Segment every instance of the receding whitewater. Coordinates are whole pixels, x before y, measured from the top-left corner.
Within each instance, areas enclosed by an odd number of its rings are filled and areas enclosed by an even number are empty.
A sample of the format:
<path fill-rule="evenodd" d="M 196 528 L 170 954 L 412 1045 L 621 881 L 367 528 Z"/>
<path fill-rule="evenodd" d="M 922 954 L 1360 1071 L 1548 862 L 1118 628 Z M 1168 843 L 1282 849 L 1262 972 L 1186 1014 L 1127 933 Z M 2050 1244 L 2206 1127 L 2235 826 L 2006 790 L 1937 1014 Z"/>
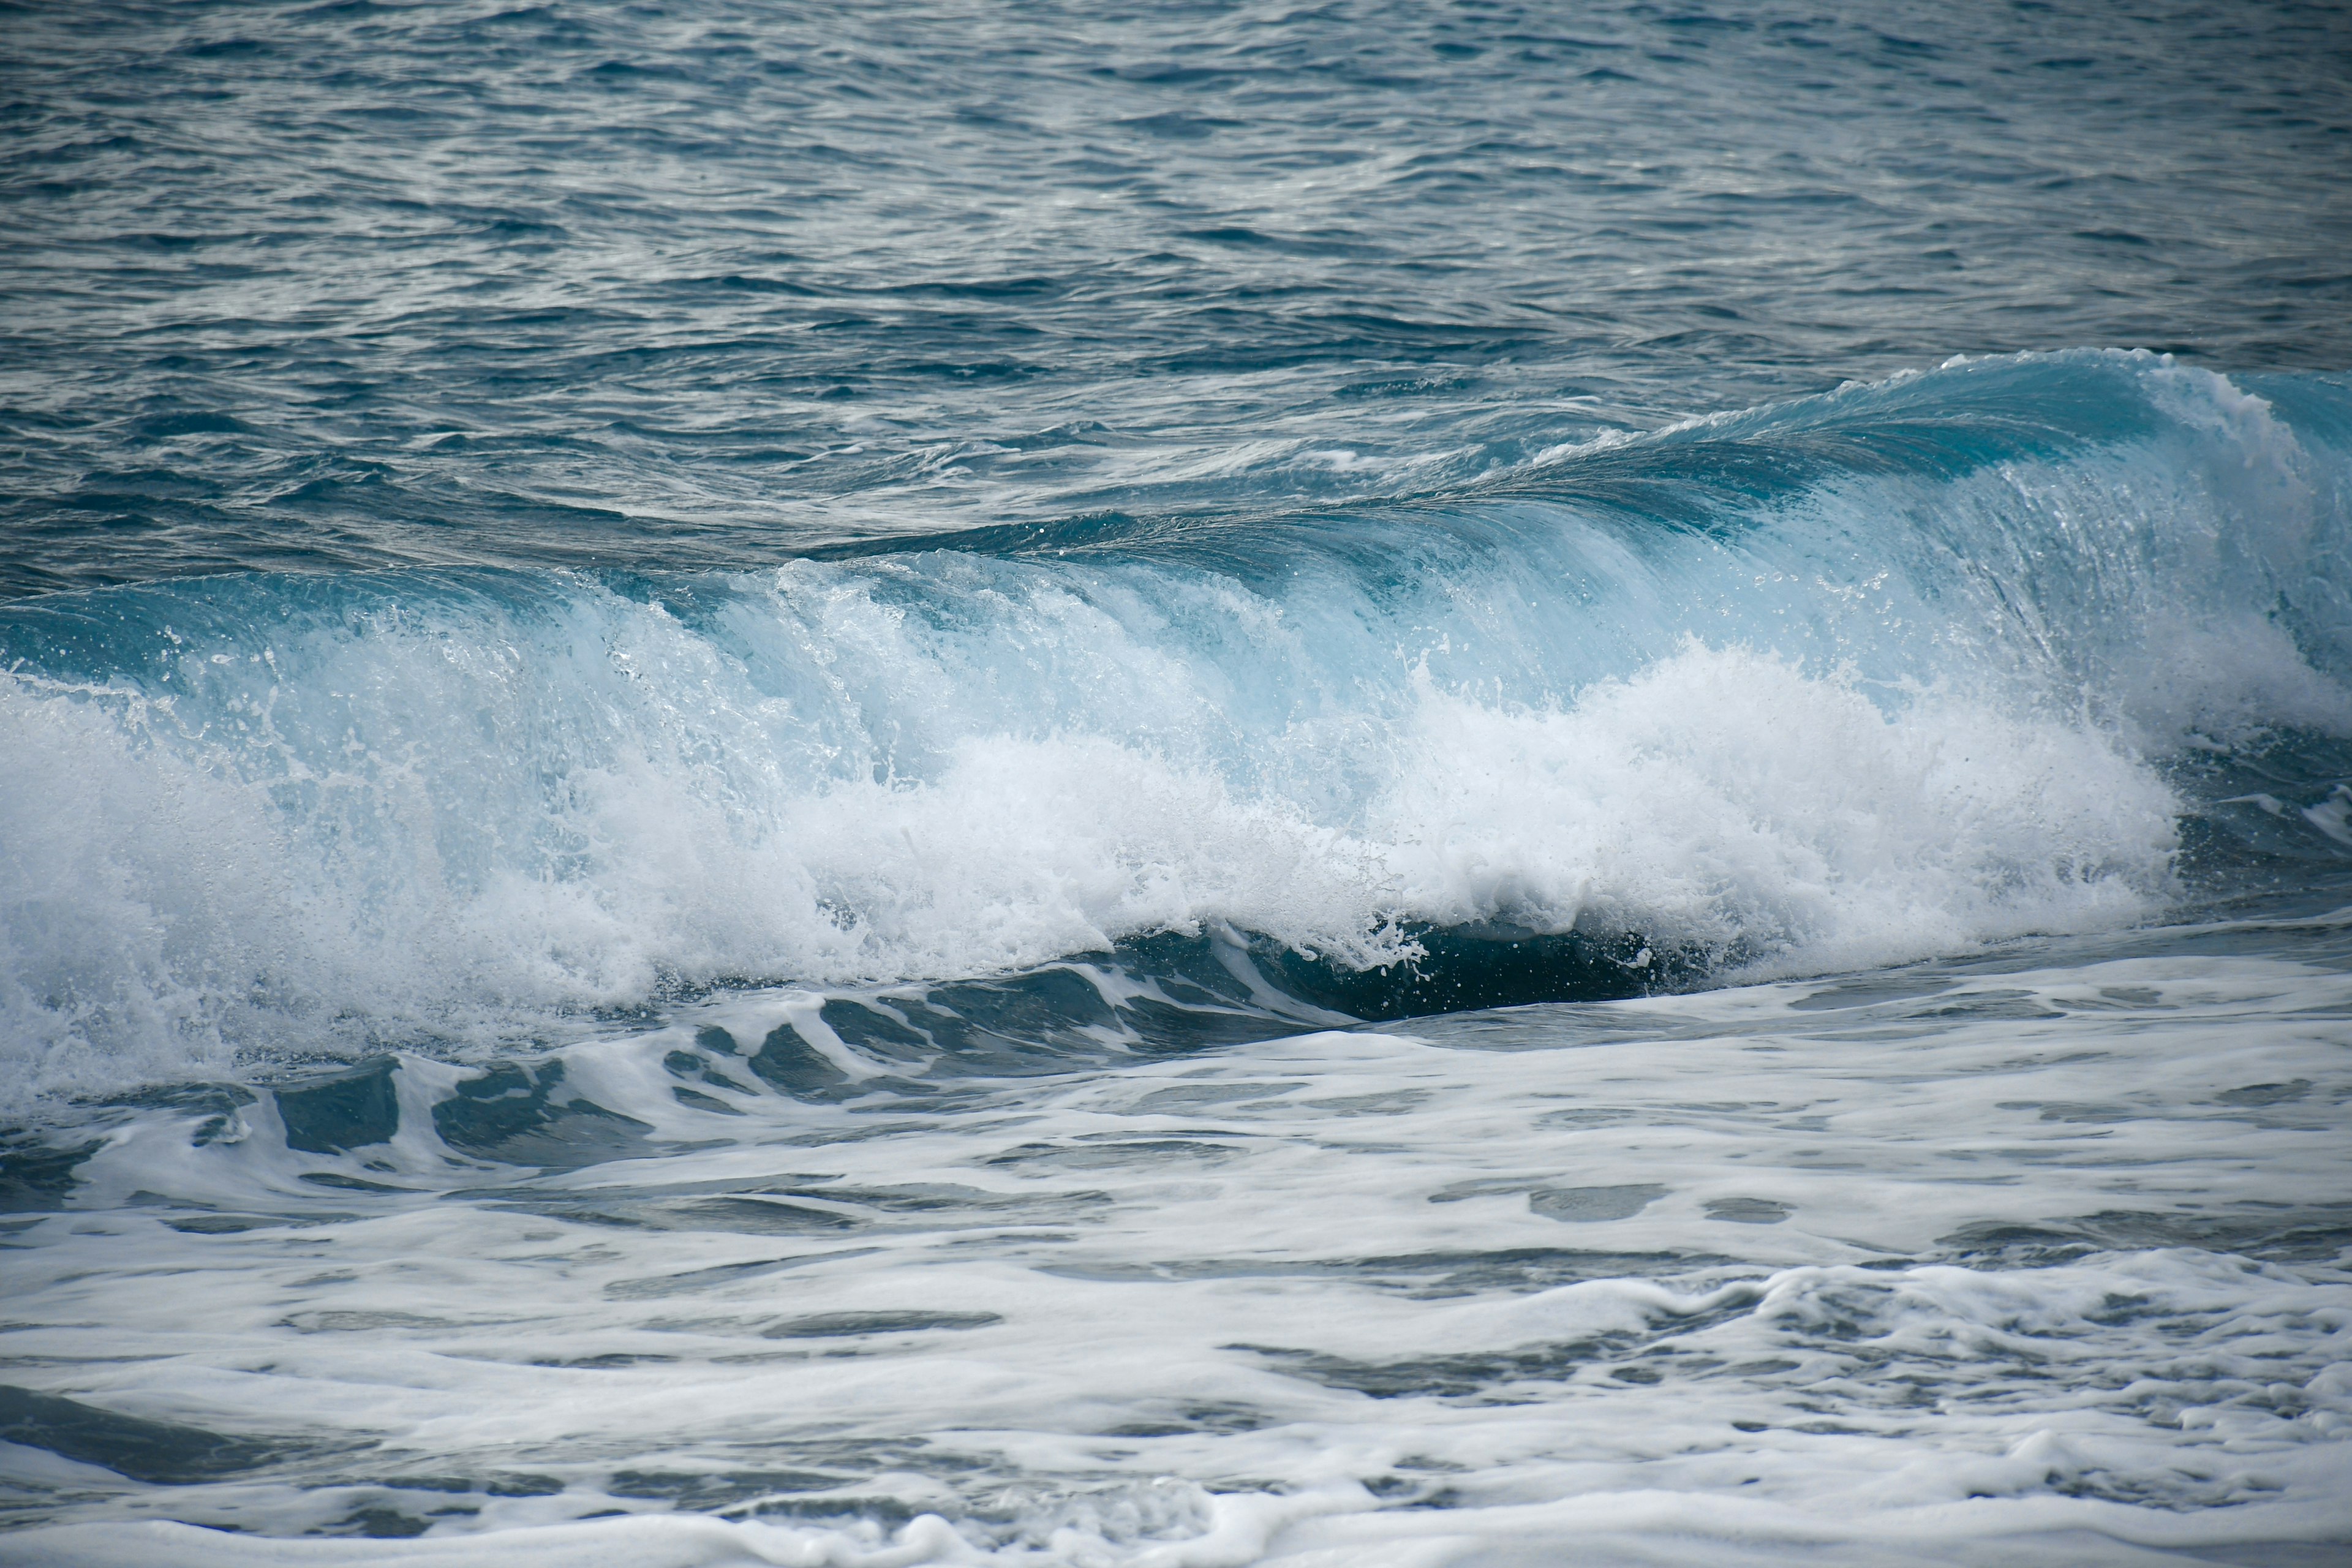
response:
<path fill-rule="evenodd" d="M 2352 1557 L 2352 30 L 2328 7 L 1781 7 L 506 5 L 264 3 L 10 11 L 0 61 L 0 1562 L 29 1564 L 1170 1568 L 1853 1563 L 2316 1564 Z"/>

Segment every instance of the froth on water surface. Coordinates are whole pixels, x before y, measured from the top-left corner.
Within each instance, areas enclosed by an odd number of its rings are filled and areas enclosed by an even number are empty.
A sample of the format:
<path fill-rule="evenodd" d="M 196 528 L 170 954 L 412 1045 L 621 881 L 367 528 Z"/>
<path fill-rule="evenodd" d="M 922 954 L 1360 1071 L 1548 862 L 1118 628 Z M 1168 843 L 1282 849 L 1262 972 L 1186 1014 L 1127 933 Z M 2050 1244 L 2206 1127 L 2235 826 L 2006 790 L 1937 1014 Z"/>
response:
<path fill-rule="evenodd" d="M 153 1097 L 11 1150 L 5 1423 L 8 1562 L 562 1562 L 596 1551 L 640 1563 L 1521 1563 L 1579 1541 L 1591 1561 L 2320 1562 L 2352 1529 L 2340 1486 L 2352 1417 L 2343 1037 L 2352 945 L 2341 916 L 2282 914 L 2117 937 L 2025 942 L 1986 959 L 1653 999 L 1507 1009 L 1171 1053 L 1113 1047 L 1023 1079 L 929 1047 L 915 998 L 746 995 L 681 1008 L 668 1027 L 478 1069 L 401 1055 L 342 1075 Z"/>

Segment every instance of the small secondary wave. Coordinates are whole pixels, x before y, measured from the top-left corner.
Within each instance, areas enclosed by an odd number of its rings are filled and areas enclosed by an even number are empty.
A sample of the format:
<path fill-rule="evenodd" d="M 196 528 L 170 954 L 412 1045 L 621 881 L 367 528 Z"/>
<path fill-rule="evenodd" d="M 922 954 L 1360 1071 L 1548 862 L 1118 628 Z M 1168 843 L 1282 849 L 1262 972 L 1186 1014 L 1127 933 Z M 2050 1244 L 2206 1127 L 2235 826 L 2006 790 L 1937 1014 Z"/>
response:
<path fill-rule="evenodd" d="M 2150 356 L 2075 354 L 1971 363 L 1589 448 L 1358 509 L 1109 531 L 1091 525 L 729 575 L 402 573 L 218 578 L 31 599 L 0 613 L 0 1031 L 25 1089 L 69 1090 L 386 1047 L 469 1048 L 715 984 L 877 984 L 998 974 L 1163 935 L 1255 942 L 1301 999 L 1362 1014 L 1457 1005 L 1496 987 L 1424 983 L 1433 965 L 1535 962 L 1520 993 L 1887 963 L 2023 933 L 2127 923 L 2252 864 L 2336 857 L 2352 713 L 2344 551 L 2352 394 L 2330 377 L 2270 378 L 2263 395 Z"/>

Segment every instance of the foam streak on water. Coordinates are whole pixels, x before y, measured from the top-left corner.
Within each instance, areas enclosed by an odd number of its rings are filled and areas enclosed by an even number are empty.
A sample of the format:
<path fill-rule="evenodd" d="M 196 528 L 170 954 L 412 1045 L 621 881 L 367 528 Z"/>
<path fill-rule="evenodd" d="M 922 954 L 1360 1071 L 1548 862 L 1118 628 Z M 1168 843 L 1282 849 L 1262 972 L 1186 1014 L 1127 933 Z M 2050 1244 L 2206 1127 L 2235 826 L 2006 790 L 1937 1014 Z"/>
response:
<path fill-rule="evenodd" d="M 570 1053 L 489 1086 L 418 1058 L 299 1093 L 189 1099 L 106 1140 L 65 1212 L 16 1227 L 5 1352 L 18 1380 L 70 1383 L 74 1403 L 10 1394 L 15 1505 L 77 1522 L 0 1539 L 8 1562 L 274 1562 L 249 1539 L 134 1522 L 152 1516 L 277 1535 L 365 1527 L 373 1542 L 285 1547 L 288 1562 L 555 1562 L 593 1543 L 638 1563 L 1537 1563 L 1574 1537 L 1594 1563 L 1676 1560 L 2160 1563 L 2179 1549 L 2340 1539 L 2352 1278 L 2344 1274 L 2346 928 L 2334 918 L 2035 946 L 1992 963 L 1650 1001 L 1481 1014 L 1097 1068 L 1024 1087 L 899 1079 L 908 1065 L 856 1055 L 790 994 Z M 818 1058 L 868 1075 L 824 1104 Z M 614 1509 L 632 1525 L 570 1526 Z"/>

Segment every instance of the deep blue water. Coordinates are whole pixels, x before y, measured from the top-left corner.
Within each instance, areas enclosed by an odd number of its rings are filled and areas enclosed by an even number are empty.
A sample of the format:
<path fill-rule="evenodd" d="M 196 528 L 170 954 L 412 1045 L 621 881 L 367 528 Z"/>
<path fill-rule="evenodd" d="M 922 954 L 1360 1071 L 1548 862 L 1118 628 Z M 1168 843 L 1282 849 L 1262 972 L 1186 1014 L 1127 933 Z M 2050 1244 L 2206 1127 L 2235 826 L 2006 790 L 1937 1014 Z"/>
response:
<path fill-rule="evenodd" d="M 2335 5 L 0 5 L 0 1209 L 1 1561 L 282 1561 L 998 1563 L 1549 1563 L 1573 1538 L 1601 1562 L 2325 1562 L 2349 1549 L 2344 925 L 2352 871 L 2352 25 Z"/>
<path fill-rule="evenodd" d="M 457 563 L 740 569 L 845 542 L 1118 513 L 1164 520 L 1443 489 L 1569 439 L 1819 391 L 1966 353 L 2144 346 L 2217 371 L 2340 371 L 2352 364 L 2351 23 L 2332 5 L 1760 5 L 540 6 L 356 5 L 12 5 L 1 60 L 6 556 L 0 584 L 14 594 L 197 572 Z"/>

